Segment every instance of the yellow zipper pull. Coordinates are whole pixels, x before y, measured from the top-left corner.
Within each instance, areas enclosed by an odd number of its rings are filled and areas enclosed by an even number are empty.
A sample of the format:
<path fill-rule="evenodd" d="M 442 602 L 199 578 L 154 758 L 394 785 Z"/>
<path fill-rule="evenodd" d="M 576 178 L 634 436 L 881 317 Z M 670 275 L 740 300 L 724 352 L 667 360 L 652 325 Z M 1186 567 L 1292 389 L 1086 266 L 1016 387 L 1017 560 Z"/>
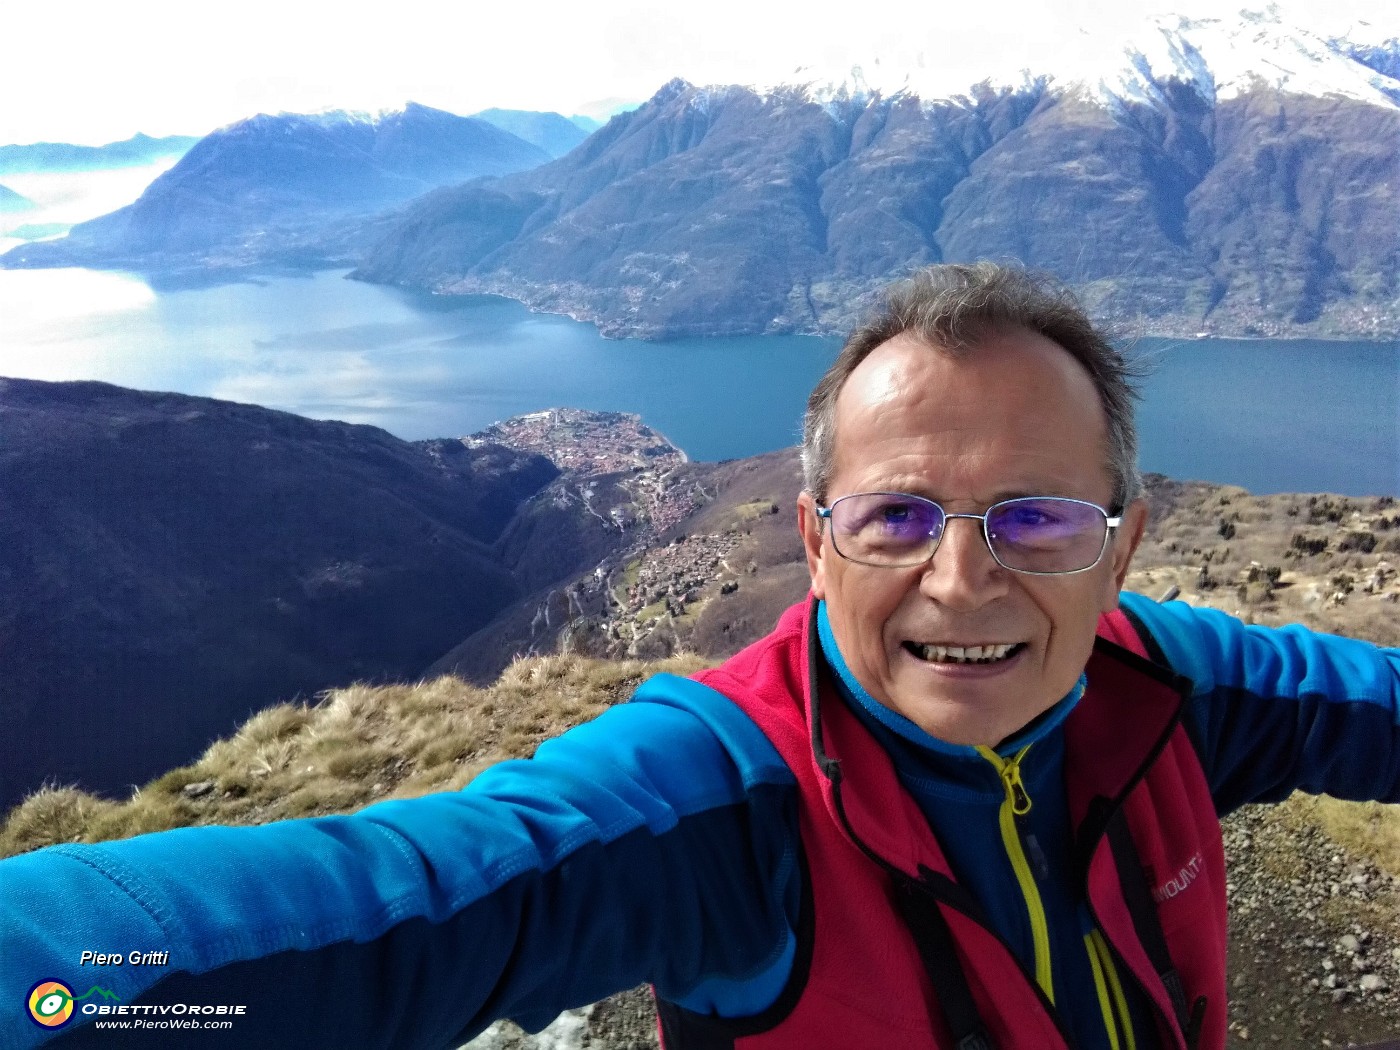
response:
<path fill-rule="evenodd" d="M 988 746 L 978 745 L 975 749 L 995 767 L 1002 781 L 1013 816 L 1023 816 L 1031 810 L 1032 801 L 1022 781 L 1019 764 L 1029 750 L 1031 745 L 1027 745 L 1009 759 L 1004 759 Z"/>
<path fill-rule="evenodd" d="M 1001 767 L 1000 773 L 1012 806 L 1012 813 L 1017 816 L 1023 816 L 1031 810 L 1032 801 L 1022 781 L 1019 761 L 1025 753 L 1025 748 Z"/>

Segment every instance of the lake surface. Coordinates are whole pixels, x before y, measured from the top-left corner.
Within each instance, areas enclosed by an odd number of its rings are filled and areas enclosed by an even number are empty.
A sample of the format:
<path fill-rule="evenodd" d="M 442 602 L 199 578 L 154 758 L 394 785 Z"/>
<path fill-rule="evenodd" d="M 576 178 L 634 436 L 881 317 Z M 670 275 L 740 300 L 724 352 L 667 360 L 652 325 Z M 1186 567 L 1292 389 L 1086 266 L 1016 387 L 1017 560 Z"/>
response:
<path fill-rule="evenodd" d="M 515 302 L 492 297 L 442 298 L 348 281 L 333 272 L 195 289 L 156 291 L 132 275 L 73 269 L 0 272 L 0 375 L 51 380 L 96 379 L 141 389 L 168 390 L 260 404 L 318 418 L 374 424 L 407 439 L 465 435 L 514 414 L 557 406 L 635 412 L 698 460 L 746 456 L 797 443 L 805 397 L 839 348 L 838 340 L 806 337 L 749 337 L 652 342 L 602 339 L 591 325 L 529 311 Z M 1400 491 L 1400 348 L 1393 344 L 1304 341 L 1144 340 L 1135 349 L 1154 363 L 1140 413 L 1143 468 L 1179 477 L 1234 483 L 1255 491 L 1328 491 L 1357 495 Z"/>

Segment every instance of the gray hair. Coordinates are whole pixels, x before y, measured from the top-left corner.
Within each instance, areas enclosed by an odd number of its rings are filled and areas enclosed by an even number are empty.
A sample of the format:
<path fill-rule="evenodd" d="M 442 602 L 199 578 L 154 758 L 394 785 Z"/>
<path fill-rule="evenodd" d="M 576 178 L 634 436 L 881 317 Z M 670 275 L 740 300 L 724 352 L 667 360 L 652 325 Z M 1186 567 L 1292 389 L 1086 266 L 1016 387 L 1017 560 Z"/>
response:
<path fill-rule="evenodd" d="M 1141 493 L 1133 402 L 1140 397 L 1132 382 L 1142 374 L 1093 323 L 1076 297 L 1065 285 L 1048 275 L 988 262 L 930 266 L 885 289 L 882 300 L 870 317 L 851 333 L 839 355 L 811 393 L 804 418 L 802 456 L 805 487 L 819 503 L 826 502 L 833 467 L 837 397 L 852 372 L 877 346 L 907 332 L 941 352 L 958 354 L 974 352 L 978 340 L 996 332 L 1022 327 L 1048 338 L 1069 352 L 1088 372 L 1099 395 L 1107 423 L 1107 466 L 1114 488 L 1116 509 L 1124 508 Z"/>

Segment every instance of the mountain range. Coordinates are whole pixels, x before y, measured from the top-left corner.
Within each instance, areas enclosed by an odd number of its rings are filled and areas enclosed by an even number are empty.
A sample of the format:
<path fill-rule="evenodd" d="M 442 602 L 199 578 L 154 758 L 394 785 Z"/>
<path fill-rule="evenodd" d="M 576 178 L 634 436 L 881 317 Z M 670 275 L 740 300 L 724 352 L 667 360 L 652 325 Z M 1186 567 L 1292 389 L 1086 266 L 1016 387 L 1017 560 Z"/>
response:
<path fill-rule="evenodd" d="M 414 680 L 445 659 L 499 669 L 517 653 L 554 645 L 563 621 L 542 610 L 558 604 L 561 587 L 582 574 L 599 585 L 635 551 L 733 486 L 729 476 L 752 476 L 754 466 L 695 464 L 634 416 L 570 411 L 539 413 L 469 438 L 404 442 L 374 427 L 315 421 L 260 407 L 183 395 L 134 391 L 104 384 L 0 379 L 0 628 L 0 719 L 17 742 L 0 765 L 0 811 L 48 781 L 114 794 L 194 755 L 257 709 L 353 682 Z M 500 619 L 508 628 L 482 633 Z M 796 477 L 785 459 L 779 472 Z"/>
<path fill-rule="evenodd" d="M 1230 20 L 1159 19 L 1127 50 L 1105 52 L 1098 65 L 987 81 L 954 94 L 909 72 L 873 64 L 835 77 L 809 72 L 780 85 L 701 87 L 674 80 L 639 110 L 619 117 L 564 159 L 512 178 L 430 194 L 393 222 L 356 272 L 365 279 L 456 292 L 493 292 L 597 322 L 607 332 L 654 337 L 781 331 L 832 333 L 848 328 L 869 291 L 913 266 L 941 260 L 1014 259 L 1055 271 L 1080 287 L 1097 310 L 1159 332 L 1389 336 L 1400 330 L 1400 173 L 1400 82 L 1391 77 L 1397 41 L 1363 50 L 1286 26 L 1270 15 Z"/>
<path fill-rule="evenodd" d="M 382 157 L 376 125 L 302 117 L 258 118 L 208 137 L 129 208 L 78 227 L 64 240 L 21 246 L 0 259 L 0 266 L 117 266 L 147 270 L 346 265 L 361 279 L 450 293 L 493 293 L 595 322 L 605 333 L 653 338 L 776 332 L 831 334 L 847 330 L 880 285 L 924 263 L 991 258 L 1050 269 L 1078 287 L 1094 310 L 1136 332 L 1188 334 L 1393 338 L 1400 333 L 1400 39 L 1326 38 L 1285 22 L 1272 10 L 1222 18 L 1157 17 L 1131 38 L 968 85 L 948 84 L 936 46 L 907 62 L 801 71 L 779 84 L 698 86 L 677 79 L 548 164 L 546 150 L 522 143 L 510 161 L 439 164 L 434 180 Z M 399 121 L 424 131 L 414 163 L 447 141 L 458 118 L 411 106 Z M 557 120 L 499 113 L 508 124 L 560 128 Z M 440 187 L 403 204 L 431 181 Z"/>
<path fill-rule="evenodd" d="M 140 166 L 181 156 L 200 139 L 194 136 L 169 136 L 157 138 L 138 133 L 129 139 L 98 146 L 87 146 L 63 143 L 45 143 L 0 145 L 0 174 L 44 172 L 70 172 Z"/>
<path fill-rule="evenodd" d="M 157 178 L 134 204 L 76 226 L 62 240 L 23 245 L 9 253 L 7 265 L 66 265 L 165 270 L 189 267 L 244 268 L 264 263 L 318 267 L 335 258 L 335 245 L 350 221 L 364 218 L 437 187 L 481 176 L 513 172 L 548 161 L 550 154 L 487 121 L 463 117 L 410 102 L 404 109 L 372 116 L 338 111 L 320 114 L 262 114 L 223 128 L 198 141 L 172 168 Z"/>

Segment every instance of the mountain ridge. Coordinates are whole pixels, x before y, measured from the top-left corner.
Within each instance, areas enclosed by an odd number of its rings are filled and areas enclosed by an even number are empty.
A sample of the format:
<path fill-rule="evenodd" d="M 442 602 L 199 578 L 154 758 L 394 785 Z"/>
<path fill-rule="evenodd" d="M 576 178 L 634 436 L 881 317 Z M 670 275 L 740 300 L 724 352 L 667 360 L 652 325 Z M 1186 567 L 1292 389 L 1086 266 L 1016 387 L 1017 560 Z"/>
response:
<path fill-rule="evenodd" d="M 979 89 L 1021 92 L 1038 86 L 1088 98 L 1111 109 L 1128 103 L 1165 102 L 1159 87 L 1170 80 L 1186 85 L 1210 104 L 1263 88 L 1299 95 L 1344 97 L 1374 105 L 1400 107 L 1400 80 L 1392 70 L 1400 61 L 1400 40 L 1395 37 L 1351 40 L 1285 22 L 1276 10 L 1246 11 L 1227 17 L 1152 15 L 1130 32 L 1082 26 L 1079 44 L 1052 55 L 1039 57 L 1035 67 L 1010 64 L 968 80 L 959 66 L 940 63 L 924 49 L 894 60 L 881 56 L 823 67 L 800 67 L 787 79 L 744 85 L 759 95 L 804 90 L 812 101 L 909 95 L 929 103 L 971 101 Z"/>
<path fill-rule="evenodd" d="M 1057 94 L 1041 83 L 1022 93 L 981 88 L 973 101 L 927 103 L 911 96 L 814 102 L 800 91 L 763 97 L 744 87 L 702 88 L 672 80 L 639 110 L 617 118 L 568 157 L 492 185 L 438 191 L 387 222 L 354 276 L 448 293 L 495 293 L 596 323 L 604 333 L 652 338 L 778 332 L 829 334 L 850 329 L 871 294 L 893 277 L 925 263 L 990 257 L 1050 269 L 1080 287 L 1093 308 L 1153 334 L 1390 337 L 1399 332 L 1400 182 L 1386 144 L 1400 138 L 1400 109 L 1262 91 L 1210 107 L 1185 84 L 1162 87 L 1170 108 L 1128 107 L 1128 120 L 1090 101 Z"/>
<path fill-rule="evenodd" d="M 471 115 L 476 118 L 484 120 L 542 149 L 553 159 L 564 155 L 588 137 L 591 131 L 560 113 L 490 108 Z"/>
<path fill-rule="evenodd" d="M 495 293 L 594 323 L 606 334 L 658 339 L 790 332 L 827 335 L 849 330 L 881 286 L 925 263 L 990 258 L 1052 271 L 1076 287 L 1095 313 L 1139 334 L 1391 339 L 1400 335 L 1400 176 L 1391 146 L 1400 139 L 1400 82 L 1385 73 L 1400 56 L 1396 40 L 1326 38 L 1265 13 L 1225 19 L 1160 19 L 1129 44 L 1095 39 L 1076 55 L 943 91 L 935 64 L 846 66 L 825 79 L 810 70 L 770 87 L 667 82 L 643 107 L 619 115 L 565 155 L 530 169 L 437 189 L 376 214 L 341 215 L 334 222 L 281 226 L 262 201 L 211 202 L 212 220 L 238 232 L 211 245 L 171 172 L 151 188 L 152 201 L 78 227 L 66 240 L 17 247 L 0 265 L 186 266 L 208 276 L 241 268 L 347 266 L 358 279 L 451 294 Z"/>
<path fill-rule="evenodd" d="M 77 171 L 95 170 L 146 165 L 162 159 L 180 156 L 199 140 L 199 136 L 168 136 L 157 138 L 139 133 L 128 139 L 95 146 L 45 142 L 41 143 L 0 145 L 0 174 Z"/>
<path fill-rule="evenodd" d="M 315 268 L 336 263 L 343 229 L 437 186 L 517 171 L 549 160 L 547 152 L 489 123 L 410 102 L 404 108 L 373 115 L 339 110 L 310 114 L 258 114 L 218 129 L 192 146 L 173 167 L 155 179 L 132 205 L 77 225 L 61 240 L 21 245 L 5 255 L 5 265 L 38 266 L 73 265 L 143 269 L 240 269 L 267 263 Z"/>
<path fill-rule="evenodd" d="M 544 458 L 494 447 L 412 445 L 373 427 L 314 421 L 268 409 L 182 395 L 147 393 L 101 384 L 2 379 L 0 393 L 0 573 L 9 600 L 0 612 L 0 714 L 25 743 L 0 768 L 0 805 L 37 786 L 46 775 L 112 790 L 180 760 L 259 706 L 340 683 L 411 675 L 523 592 L 491 545 L 519 505 L 558 473 Z"/>

